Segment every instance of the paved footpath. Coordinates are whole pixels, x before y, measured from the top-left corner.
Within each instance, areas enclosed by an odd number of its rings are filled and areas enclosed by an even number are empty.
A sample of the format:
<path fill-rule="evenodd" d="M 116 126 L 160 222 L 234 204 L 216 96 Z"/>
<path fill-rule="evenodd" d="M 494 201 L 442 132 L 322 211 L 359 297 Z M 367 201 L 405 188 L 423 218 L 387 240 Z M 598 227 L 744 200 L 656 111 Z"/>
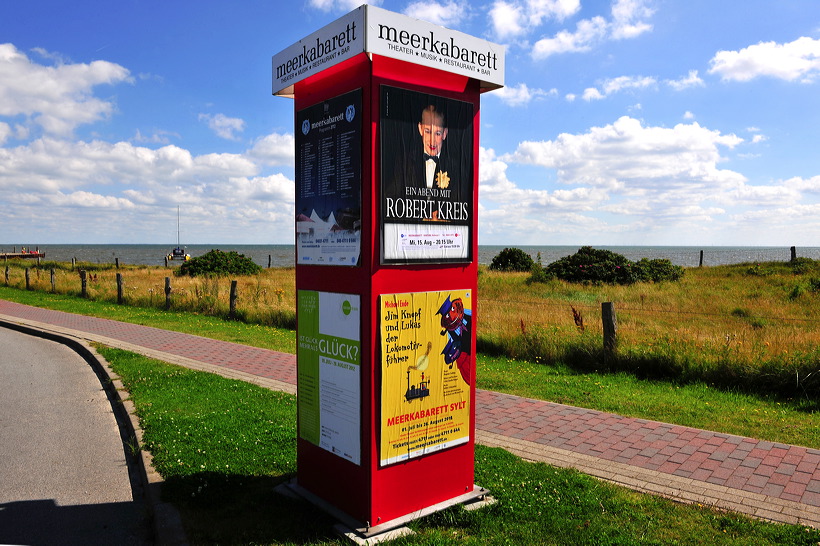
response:
<path fill-rule="evenodd" d="M 631 418 L 489 391 L 477 390 L 476 441 L 482 445 L 502 447 L 526 459 L 577 469 L 587 474 L 640 491 L 656 494 L 684 502 L 710 505 L 777 522 L 796 523 L 820 528 L 820 450 L 747 438 L 640 419 Z M 295 355 L 261 349 L 148 327 L 36 308 L 0 300 L 0 320 L 20 323 L 74 337 L 128 350 L 188 367 L 248 381 L 273 389 L 292 393 L 296 391 Z"/>

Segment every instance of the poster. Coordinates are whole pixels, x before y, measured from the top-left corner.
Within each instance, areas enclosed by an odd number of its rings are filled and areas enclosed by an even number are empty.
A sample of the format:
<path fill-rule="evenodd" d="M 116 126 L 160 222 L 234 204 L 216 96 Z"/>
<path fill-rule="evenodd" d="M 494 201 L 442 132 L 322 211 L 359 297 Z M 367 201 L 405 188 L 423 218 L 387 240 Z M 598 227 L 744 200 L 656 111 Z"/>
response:
<path fill-rule="evenodd" d="M 472 225 L 474 212 L 473 191 L 473 104 L 467 102 L 389 86 L 382 86 L 380 122 L 381 138 L 381 185 L 380 224 L 382 235 L 382 263 L 440 263 L 472 261 Z"/>
<path fill-rule="evenodd" d="M 468 442 L 472 428 L 470 399 L 474 373 L 472 300 L 470 290 L 449 291 L 380 295 L 381 393 L 380 462 L 382 466 L 404 461 Z"/>
<path fill-rule="evenodd" d="M 361 243 L 361 173 L 362 93 L 360 88 L 304 109 L 296 113 L 296 196 L 296 243 L 297 265 L 332 265 L 355 266 L 359 262 Z"/>
<path fill-rule="evenodd" d="M 360 391 L 361 362 L 360 357 L 360 297 L 356 295 L 300 290 L 297 295 L 298 322 L 297 327 L 297 371 L 298 389 L 297 406 L 300 438 L 305 440 L 356 464 L 361 464 Z"/>

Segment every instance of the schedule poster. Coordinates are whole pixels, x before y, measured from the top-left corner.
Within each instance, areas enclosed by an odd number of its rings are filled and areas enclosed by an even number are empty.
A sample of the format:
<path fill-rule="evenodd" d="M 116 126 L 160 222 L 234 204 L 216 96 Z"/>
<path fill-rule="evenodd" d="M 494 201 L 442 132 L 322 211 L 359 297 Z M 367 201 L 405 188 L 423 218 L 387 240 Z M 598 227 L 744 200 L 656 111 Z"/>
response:
<path fill-rule="evenodd" d="M 360 378 L 361 372 L 360 345 L 360 297 L 356 295 L 300 290 L 297 295 L 298 322 L 297 327 L 297 369 L 298 389 L 297 406 L 300 438 L 305 440 L 356 464 L 360 464 L 361 453 L 360 398 Z"/>
<path fill-rule="evenodd" d="M 472 428 L 470 403 L 474 369 L 472 303 L 470 290 L 449 291 L 380 295 L 381 403 L 380 465 L 384 466 L 404 461 L 468 442 Z"/>
<path fill-rule="evenodd" d="M 296 114 L 296 173 L 295 218 L 297 265 L 331 265 L 354 266 L 359 263 L 361 244 L 361 180 L 362 90 L 358 89 L 303 109 Z"/>
<path fill-rule="evenodd" d="M 381 86 L 380 138 L 381 150 L 381 201 L 380 224 L 382 232 L 382 264 L 421 263 L 466 263 L 472 261 L 472 226 L 474 213 L 473 154 L 473 104 L 440 96 L 388 86 Z"/>

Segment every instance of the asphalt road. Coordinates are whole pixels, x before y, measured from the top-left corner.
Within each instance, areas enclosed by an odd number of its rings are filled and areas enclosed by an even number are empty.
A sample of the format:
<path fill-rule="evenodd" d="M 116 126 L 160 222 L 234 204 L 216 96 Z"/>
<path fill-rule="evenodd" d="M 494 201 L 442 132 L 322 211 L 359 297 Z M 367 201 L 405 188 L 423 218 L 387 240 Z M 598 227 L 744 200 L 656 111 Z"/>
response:
<path fill-rule="evenodd" d="M 77 353 L 60 344 L 0 327 L 0 544 L 124 544 L 148 545 L 151 534 L 143 504 L 133 499 L 123 444 L 111 406 L 94 371 Z"/>

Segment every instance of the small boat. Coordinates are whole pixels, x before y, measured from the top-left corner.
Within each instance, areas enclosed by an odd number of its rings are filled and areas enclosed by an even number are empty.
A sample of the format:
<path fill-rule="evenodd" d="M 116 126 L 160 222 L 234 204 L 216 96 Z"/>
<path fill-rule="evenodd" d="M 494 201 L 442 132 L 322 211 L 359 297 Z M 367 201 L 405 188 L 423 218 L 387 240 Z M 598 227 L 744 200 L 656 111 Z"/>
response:
<path fill-rule="evenodd" d="M 179 205 L 178 207 L 177 213 L 178 225 L 178 238 L 177 245 L 171 252 L 166 255 L 166 259 L 169 261 L 187 261 L 191 259 L 190 255 L 186 253 L 184 248 L 180 246 L 180 234 L 179 211 Z"/>
<path fill-rule="evenodd" d="M 165 257 L 170 261 L 186 261 L 190 260 L 191 256 L 186 253 L 184 249 L 180 247 L 176 247 Z"/>

